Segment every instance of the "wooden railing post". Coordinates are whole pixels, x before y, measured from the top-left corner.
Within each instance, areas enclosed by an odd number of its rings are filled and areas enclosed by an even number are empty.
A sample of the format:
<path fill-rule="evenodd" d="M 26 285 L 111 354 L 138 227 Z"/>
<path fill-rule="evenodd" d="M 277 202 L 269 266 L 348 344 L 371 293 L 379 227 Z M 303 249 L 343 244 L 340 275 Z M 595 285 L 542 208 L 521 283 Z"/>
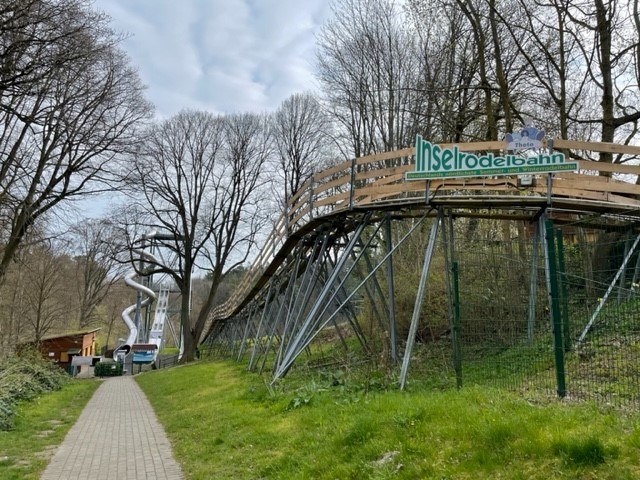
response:
<path fill-rule="evenodd" d="M 313 206 L 314 186 L 314 174 L 313 173 L 310 179 L 309 194 L 309 207 L 310 219 L 313 219 Z"/>
<path fill-rule="evenodd" d="M 289 204 L 288 200 L 286 201 L 285 202 L 284 209 L 285 235 L 285 239 L 288 239 L 290 234 L 290 217 L 289 210 L 290 212 Z"/>
<path fill-rule="evenodd" d="M 351 172 L 350 187 L 349 206 L 349 210 L 353 210 L 354 196 L 355 187 L 356 165 L 356 158 L 353 158 L 351 164 Z"/>

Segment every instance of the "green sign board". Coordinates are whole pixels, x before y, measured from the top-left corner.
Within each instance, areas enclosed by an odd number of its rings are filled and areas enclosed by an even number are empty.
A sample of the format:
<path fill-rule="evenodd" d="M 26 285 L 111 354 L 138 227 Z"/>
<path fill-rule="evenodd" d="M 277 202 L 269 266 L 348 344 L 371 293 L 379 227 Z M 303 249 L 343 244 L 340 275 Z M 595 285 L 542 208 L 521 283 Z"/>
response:
<path fill-rule="evenodd" d="M 406 180 L 493 176 L 521 174 L 535 174 L 578 170 L 578 162 L 567 162 L 564 154 L 560 152 L 542 153 L 526 157 L 519 154 L 495 155 L 491 153 L 478 155 L 461 151 L 456 145 L 450 148 L 444 148 L 422 139 L 421 135 L 416 135 L 416 158 L 415 171 L 406 173 Z"/>

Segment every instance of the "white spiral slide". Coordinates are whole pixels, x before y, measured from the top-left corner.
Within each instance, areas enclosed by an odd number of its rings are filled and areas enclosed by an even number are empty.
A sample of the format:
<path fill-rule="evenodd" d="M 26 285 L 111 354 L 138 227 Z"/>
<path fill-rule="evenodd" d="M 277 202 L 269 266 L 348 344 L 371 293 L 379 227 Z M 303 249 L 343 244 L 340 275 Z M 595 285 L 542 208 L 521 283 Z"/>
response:
<path fill-rule="evenodd" d="M 137 302 L 123 310 L 121 315 L 123 320 L 129 329 L 129 334 L 125 342 L 114 350 L 113 357 L 116 361 L 121 356 L 125 356 L 131 351 L 132 347 L 137 340 L 138 334 L 138 329 L 131 318 L 131 314 L 139 307 Z M 133 280 L 138 274 L 133 270 L 125 275 L 124 280 L 126 284 L 142 294 L 146 297 L 140 303 L 139 308 L 141 309 L 151 304 L 156 299 L 156 295 L 151 289 Z M 154 256 L 148 253 L 138 250 L 133 251 L 153 262 L 157 261 Z"/>

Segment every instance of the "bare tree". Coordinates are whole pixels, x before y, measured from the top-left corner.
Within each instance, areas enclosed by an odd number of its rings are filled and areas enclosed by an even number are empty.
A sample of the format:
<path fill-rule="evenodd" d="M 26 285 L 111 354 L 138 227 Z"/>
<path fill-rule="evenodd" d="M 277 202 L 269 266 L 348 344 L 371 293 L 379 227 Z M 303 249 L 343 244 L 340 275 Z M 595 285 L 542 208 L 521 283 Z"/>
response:
<path fill-rule="evenodd" d="M 118 274 L 121 269 L 121 265 L 116 259 L 116 243 L 113 239 L 112 229 L 109 223 L 103 220 L 86 220 L 73 228 L 73 246 L 75 251 L 74 262 L 78 303 L 76 327 L 81 328 L 96 322 L 95 313 L 96 309 L 105 299 L 113 285 L 119 279 Z"/>
<path fill-rule="evenodd" d="M 516 5 L 518 15 L 507 17 L 504 11 L 492 3 L 491 10 L 495 22 L 499 22 L 512 38 L 511 44 L 526 64 L 527 89 L 530 93 L 529 103 L 521 105 L 527 114 L 551 131 L 557 131 L 560 137 L 564 139 L 569 138 L 570 128 L 569 117 L 576 114 L 582 103 L 580 99 L 585 85 L 586 73 L 580 66 L 582 62 L 579 58 L 574 27 L 568 19 L 568 0 L 549 0 L 545 2 L 528 2 L 524 0 L 517 0 Z M 541 108 L 540 113 L 535 110 L 536 99 Z M 553 111 L 555 115 L 549 115 L 549 111 Z"/>
<path fill-rule="evenodd" d="M 20 339 L 23 330 L 26 330 L 22 317 L 24 310 L 24 293 L 27 287 L 25 279 L 25 268 L 15 268 L 15 264 L 22 263 L 21 255 L 18 255 L 13 266 L 9 271 L 6 277 L 6 281 L 0 291 L 0 358 L 12 353 L 15 346 Z"/>
<path fill-rule="evenodd" d="M 143 86 L 124 54 L 116 48 L 117 40 L 108 28 L 105 17 L 90 10 L 83 0 L 13 0 L 3 3 L 0 37 L 1 52 L 0 71 L 0 141 L 0 214 L 3 242 L 0 252 L 0 283 L 5 276 L 8 266 L 29 229 L 44 214 L 63 205 L 67 199 L 110 188 L 108 181 L 118 170 L 118 155 L 131 148 L 135 141 L 135 129 L 151 112 L 150 106 L 143 96 Z"/>
<path fill-rule="evenodd" d="M 483 103 L 484 93 L 477 88 L 479 57 L 476 53 L 476 47 L 469 23 L 460 9 L 453 8 L 451 2 L 438 1 L 410 0 L 407 4 L 407 12 L 412 28 L 412 33 L 418 43 L 419 75 L 415 84 L 417 101 L 413 118 L 412 138 L 416 132 L 435 141 L 456 142 L 484 136 L 477 125 L 487 125 L 483 120 Z"/>
<path fill-rule="evenodd" d="M 410 120 L 415 109 L 415 88 L 418 72 L 415 42 L 401 21 L 397 8 L 391 1 L 365 0 L 344 0 L 332 4 L 334 15 L 324 26 L 318 40 L 318 76 L 328 103 L 330 113 L 343 132 L 342 143 L 349 146 L 345 156 L 361 156 L 402 147 L 413 141 Z"/>
<path fill-rule="evenodd" d="M 635 20 L 637 13 L 637 4 L 631 5 L 630 1 L 596 0 L 588 2 L 572 2 L 567 15 L 577 27 L 578 45 L 583 58 L 583 64 L 590 80 L 589 86 L 594 96 L 600 100 L 591 104 L 595 107 L 586 111 L 588 118 L 577 116 L 573 120 L 578 123 L 596 125 L 600 131 L 600 140 L 604 142 L 619 141 L 626 144 L 632 141 L 638 131 L 640 92 L 637 83 L 637 71 L 635 67 L 636 53 L 640 47 L 640 41 Z M 607 162 L 620 161 L 621 155 L 616 160 L 611 153 L 601 152 L 599 160 Z M 631 79 L 636 80 L 636 85 L 630 84 Z"/>
<path fill-rule="evenodd" d="M 329 123 L 319 103 L 311 93 L 293 94 L 281 104 L 279 108 L 271 117 L 271 126 L 273 139 L 277 157 L 276 175 L 280 177 L 281 182 L 276 183 L 277 190 L 284 186 L 284 196 L 278 195 L 283 203 L 299 189 L 306 180 L 311 177 L 314 171 L 318 171 L 325 167 L 329 139 L 328 135 Z"/>
<path fill-rule="evenodd" d="M 177 260 L 175 265 L 158 264 L 153 266 L 153 272 L 164 272 L 172 277 L 181 292 L 180 311 L 184 344 L 184 361 L 192 360 L 209 318 L 217 289 L 227 273 L 245 261 L 254 242 L 254 237 L 260 225 L 259 195 L 262 185 L 262 171 L 270 154 L 266 117 L 248 114 L 218 117 L 203 112 L 185 111 L 153 127 L 138 158 L 134 187 L 139 188 L 141 198 L 135 203 L 141 218 L 136 228 L 155 229 L 174 238 L 163 245 L 174 253 Z M 191 281 L 195 267 L 208 271 L 211 284 L 205 300 L 197 311 L 190 312 L 190 297 Z"/>
<path fill-rule="evenodd" d="M 72 276 L 68 262 L 54 253 L 51 247 L 43 245 L 31 249 L 27 260 L 22 266 L 25 270 L 26 281 L 30 287 L 23 291 L 24 301 L 22 314 L 27 323 L 31 328 L 31 334 L 34 341 L 38 344 L 45 335 L 56 328 L 65 329 L 67 319 L 72 316 L 72 304 L 67 283 Z"/>

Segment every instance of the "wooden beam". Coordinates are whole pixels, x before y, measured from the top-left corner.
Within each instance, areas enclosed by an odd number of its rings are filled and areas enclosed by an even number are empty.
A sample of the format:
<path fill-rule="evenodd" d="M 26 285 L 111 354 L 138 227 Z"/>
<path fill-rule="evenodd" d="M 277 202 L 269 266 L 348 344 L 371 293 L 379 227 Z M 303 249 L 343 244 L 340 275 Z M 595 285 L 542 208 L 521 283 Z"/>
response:
<path fill-rule="evenodd" d="M 640 175 L 640 165 L 619 164 L 615 164 L 603 162 L 580 160 L 578 162 L 580 170 L 617 173 L 626 174 L 631 174 Z"/>
<path fill-rule="evenodd" d="M 319 182 L 323 179 L 342 171 L 347 170 L 351 168 L 351 161 L 349 160 L 337 165 L 329 168 L 317 173 L 313 177 L 315 182 Z"/>
<path fill-rule="evenodd" d="M 597 152 L 614 153 L 637 155 L 640 155 L 640 147 L 636 146 L 601 142 L 577 141 L 573 140 L 554 139 L 553 143 L 554 149 L 565 149 L 584 150 Z"/>

